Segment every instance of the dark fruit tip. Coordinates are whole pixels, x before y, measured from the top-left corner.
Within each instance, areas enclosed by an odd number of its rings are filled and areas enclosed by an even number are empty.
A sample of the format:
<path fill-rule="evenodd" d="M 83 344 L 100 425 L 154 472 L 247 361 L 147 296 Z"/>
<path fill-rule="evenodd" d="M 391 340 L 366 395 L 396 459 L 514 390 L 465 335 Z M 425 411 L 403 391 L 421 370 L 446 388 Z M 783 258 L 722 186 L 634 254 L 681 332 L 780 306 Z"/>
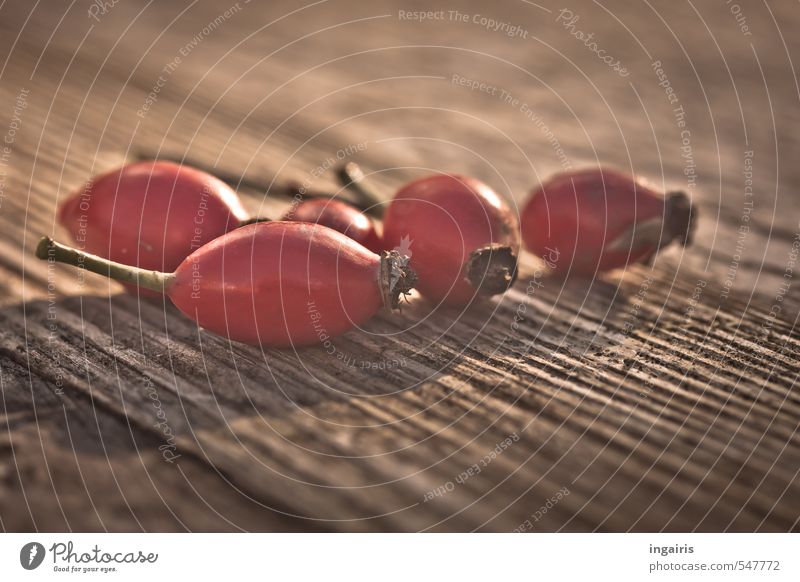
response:
<path fill-rule="evenodd" d="M 417 274 L 409 266 L 410 258 L 394 250 L 381 253 L 380 272 L 380 286 L 384 307 L 388 312 L 399 308 L 401 297 L 407 296 L 414 287 L 417 281 Z"/>
<path fill-rule="evenodd" d="M 691 203 L 687 194 L 682 191 L 667 192 L 665 215 L 665 227 L 668 231 L 669 235 L 669 240 L 676 240 L 684 246 L 689 246 L 692 242 L 696 225 L 697 212 Z"/>
<path fill-rule="evenodd" d="M 517 276 L 517 256 L 511 247 L 503 245 L 493 244 L 476 250 L 471 253 L 466 265 L 465 276 L 470 285 L 482 295 L 489 296 L 500 294 L 508 290 L 515 283 Z"/>

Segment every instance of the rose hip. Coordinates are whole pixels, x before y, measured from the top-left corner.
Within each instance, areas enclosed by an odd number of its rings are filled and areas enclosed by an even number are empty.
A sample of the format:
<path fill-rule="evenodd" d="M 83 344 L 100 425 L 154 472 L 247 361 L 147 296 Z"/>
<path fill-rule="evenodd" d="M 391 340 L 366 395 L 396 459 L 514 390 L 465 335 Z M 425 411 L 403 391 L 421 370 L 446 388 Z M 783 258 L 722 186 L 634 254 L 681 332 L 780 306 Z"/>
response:
<path fill-rule="evenodd" d="M 384 242 L 387 248 L 408 248 L 412 268 L 419 274 L 418 288 L 421 294 L 432 300 L 453 305 L 466 305 L 477 295 L 489 296 L 505 292 L 516 279 L 517 258 L 520 246 L 518 221 L 500 196 L 487 185 L 473 178 L 450 175 L 435 175 L 411 182 L 399 191 L 389 205 L 384 218 Z"/>
<path fill-rule="evenodd" d="M 394 251 L 376 255 L 341 233 L 317 224 L 281 221 L 252 224 L 227 233 L 193 252 L 171 273 L 152 271 L 120 264 L 61 245 L 46 237 L 41 240 L 36 252 L 38 258 L 77 265 L 120 281 L 166 294 L 183 313 L 204 328 L 233 340 L 270 347 L 302 346 L 318 343 L 362 324 L 383 307 L 396 309 L 401 295 L 407 294 L 415 282 L 415 274 L 408 266 L 408 258 Z"/>
<path fill-rule="evenodd" d="M 532 252 L 542 257 L 555 254 L 561 259 L 553 265 L 555 272 L 592 275 L 597 272 L 618 268 L 637 261 L 649 261 L 663 247 L 674 241 L 686 246 L 691 243 L 695 214 L 686 194 L 677 191 L 663 195 L 646 182 L 612 169 L 599 168 L 558 174 L 534 190 L 521 215 L 522 233 L 526 247 Z"/>
<path fill-rule="evenodd" d="M 383 250 L 383 244 L 372 219 L 354 207 L 344 202 L 333 199 L 313 199 L 301 202 L 284 216 L 283 220 L 317 223 L 343 233 L 371 251 L 378 253 Z"/>
<path fill-rule="evenodd" d="M 146 161 L 128 165 L 90 181 L 82 191 L 76 193 L 62 204 L 59 213 L 59 220 L 86 251 L 119 262 L 152 270 L 173 271 L 193 250 L 239 226 L 249 218 L 237 195 L 229 186 L 210 174 L 191 167 L 163 161 Z"/>

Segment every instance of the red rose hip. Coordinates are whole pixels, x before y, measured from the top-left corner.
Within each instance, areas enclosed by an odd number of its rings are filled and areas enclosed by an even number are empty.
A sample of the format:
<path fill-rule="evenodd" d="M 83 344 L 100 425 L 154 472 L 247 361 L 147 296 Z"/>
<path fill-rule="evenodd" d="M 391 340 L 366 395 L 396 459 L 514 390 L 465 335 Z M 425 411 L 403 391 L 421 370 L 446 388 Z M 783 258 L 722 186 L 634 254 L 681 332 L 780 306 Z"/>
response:
<path fill-rule="evenodd" d="M 557 255 L 560 259 L 552 265 L 556 272 L 591 276 L 597 272 L 618 268 L 637 261 L 648 261 L 663 247 L 674 241 L 687 245 L 691 243 L 695 214 L 686 194 L 677 191 L 663 195 L 646 182 L 613 169 L 599 168 L 558 174 L 547 180 L 533 192 L 521 215 L 523 239 L 527 249 L 541 257 Z"/>
<path fill-rule="evenodd" d="M 301 202 L 286 214 L 282 220 L 317 223 L 343 233 L 371 251 L 378 253 L 383 250 L 383 244 L 372 219 L 359 210 L 347 203 L 333 199 L 312 199 Z"/>
<path fill-rule="evenodd" d="M 389 205 L 384 218 L 384 242 L 387 248 L 400 248 L 411 257 L 411 265 L 418 275 L 418 291 L 428 299 L 453 305 L 465 305 L 478 296 L 489 296 L 505 292 L 514 283 L 520 244 L 518 220 L 497 193 L 484 183 L 472 178 L 453 175 L 435 175 L 411 182 L 399 191 Z"/>
<path fill-rule="evenodd" d="M 124 265 L 63 246 L 46 237 L 41 240 L 36 252 L 38 258 L 82 266 L 89 270 L 157 292 L 164 292 L 184 314 L 208 330 L 236 341 L 271 347 L 303 346 L 318 343 L 362 324 L 383 307 L 396 308 L 401 295 L 407 294 L 415 282 L 415 276 L 408 266 L 408 259 L 395 252 L 373 253 L 341 233 L 320 225 L 297 222 L 265 222 L 246 226 L 225 234 L 192 253 L 171 273 L 152 271 Z"/>
<path fill-rule="evenodd" d="M 173 271 L 193 250 L 239 226 L 248 216 L 237 195 L 228 185 L 206 172 L 170 162 L 146 161 L 128 165 L 94 179 L 62 204 L 59 213 L 59 219 L 82 249 L 105 258 L 150 270 Z"/>

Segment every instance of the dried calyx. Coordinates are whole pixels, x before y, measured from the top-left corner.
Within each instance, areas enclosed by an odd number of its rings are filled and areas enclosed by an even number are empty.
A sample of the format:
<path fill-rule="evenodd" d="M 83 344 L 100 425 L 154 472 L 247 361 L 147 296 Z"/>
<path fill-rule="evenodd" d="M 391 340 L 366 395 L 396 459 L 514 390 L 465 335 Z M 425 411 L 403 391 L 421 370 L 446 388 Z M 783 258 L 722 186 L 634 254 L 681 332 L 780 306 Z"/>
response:
<path fill-rule="evenodd" d="M 687 196 L 684 192 L 677 191 L 668 193 L 665 199 L 665 206 L 663 218 L 658 216 L 634 223 L 606 245 L 606 250 L 619 251 L 628 251 L 641 248 L 653 248 L 655 252 L 675 241 L 684 246 L 691 244 L 695 226 L 696 213 Z"/>
<path fill-rule="evenodd" d="M 465 267 L 465 277 L 472 287 L 482 295 L 490 296 L 503 293 L 512 286 L 517 277 L 517 258 L 510 246 L 492 244 L 473 251 L 470 255 Z"/>
<path fill-rule="evenodd" d="M 686 193 L 679 191 L 667 193 L 664 220 L 665 228 L 669 238 L 662 244 L 668 244 L 674 239 L 684 246 L 691 244 L 694 232 L 696 219 L 696 213 Z"/>
<path fill-rule="evenodd" d="M 409 266 L 410 258 L 394 250 L 392 251 L 384 251 L 381 256 L 380 265 L 379 283 L 385 309 L 390 311 L 399 307 L 401 296 L 407 296 L 416 284 L 417 275 Z"/>

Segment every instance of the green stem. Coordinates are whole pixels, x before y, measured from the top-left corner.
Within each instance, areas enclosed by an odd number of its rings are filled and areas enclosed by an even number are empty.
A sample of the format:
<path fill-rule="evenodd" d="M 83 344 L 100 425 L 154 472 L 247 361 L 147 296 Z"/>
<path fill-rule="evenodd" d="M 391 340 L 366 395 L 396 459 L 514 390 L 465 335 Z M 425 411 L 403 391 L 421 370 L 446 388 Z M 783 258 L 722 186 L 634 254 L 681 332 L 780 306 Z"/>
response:
<path fill-rule="evenodd" d="M 63 245 L 46 236 L 39 241 L 36 250 L 36 257 L 42 260 L 53 261 L 78 267 L 113 279 L 121 282 L 131 284 L 160 293 L 164 293 L 175 278 L 175 274 L 148 270 L 119 263 Z"/>
<path fill-rule="evenodd" d="M 354 162 L 348 162 L 337 169 L 336 174 L 341 184 L 352 191 L 356 196 L 359 201 L 359 206 L 362 211 L 378 218 L 382 218 L 385 210 L 384 205 L 384 199 L 377 190 L 372 187 L 369 183 L 360 167 Z"/>

